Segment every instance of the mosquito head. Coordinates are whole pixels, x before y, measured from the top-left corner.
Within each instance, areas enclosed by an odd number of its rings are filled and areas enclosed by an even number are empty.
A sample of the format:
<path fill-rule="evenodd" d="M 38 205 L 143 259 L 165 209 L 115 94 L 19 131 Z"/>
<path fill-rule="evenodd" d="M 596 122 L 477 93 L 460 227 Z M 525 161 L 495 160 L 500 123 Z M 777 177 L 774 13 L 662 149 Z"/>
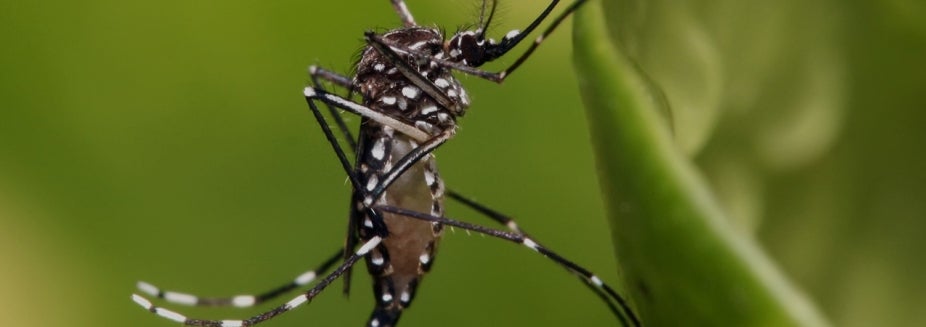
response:
<path fill-rule="evenodd" d="M 446 51 L 450 56 L 449 60 L 458 62 L 473 67 L 478 67 L 485 63 L 496 59 L 502 55 L 518 41 L 522 38 L 519 30 L 513 30 L 506 34 L 504 38 L 499 42 L 493 39 L 485 39 L 484 29 L 479 29 L 460 32 L 454 35 L 445 45 Z"/>

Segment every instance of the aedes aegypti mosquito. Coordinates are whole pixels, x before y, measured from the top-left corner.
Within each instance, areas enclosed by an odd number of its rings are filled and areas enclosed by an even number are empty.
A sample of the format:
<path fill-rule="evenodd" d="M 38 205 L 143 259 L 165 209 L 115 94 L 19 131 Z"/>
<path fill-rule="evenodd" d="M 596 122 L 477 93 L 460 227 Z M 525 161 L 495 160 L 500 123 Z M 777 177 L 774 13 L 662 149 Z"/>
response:
<path fill-rule="evenodd" d="M 224 298 L 207 298 L 161 289 L 141 281 L 137 287 L 144 293 L 173 303 L 189 305 L 251 307 L 313 282 L 341 262 L 310 289 L 276 308 L 244 320 L 209 320 L 189 318 L 177 312 L 156 306 L 140 295 L 131 296 L 136 303 L 159 316 L 190 326 L 253 326 L 307 303 L 338 278 L 349 274 L 355 263 L 363 258 L 374 281 L 375 307 L 366 325 L 372 327 L 395 326 L 403 312 L 412 302 L 421 279 L 433 264 L 437 245 L 445 225 L 489 235 L 524 245 L 571 271 L 603 300 L 624 326 L 641 326 L 640 322 L 623 297 L 591 272 L 541 245 L 527 234 L 510 218 L 446 189 L 439 175 L 432 152 L 456 134 L 456 117 L 462 116 L 470 103 L 466 91 L 452 75 L 453 70 L 500 83 L 519 67 L 555 28 L 587 0 L 576 0 L 547 27 L 511 66 L 497 73 L 477 69 L 483 64 L 499 58 L 514 48 L 545 20 L 560 1 L 554 0 L 524 31 L 512 30 L 498 42 L 485 36 L 495 12 L 495 0 L 484 0 L 477 29 L 458 32 L 447 40 L 438 28 L 418 26 L 403 0 L 390 0 L 404 26 L 381 34 L 365 32 L 366 45 L 356 66 L 356 74 L 350 78 L 315 66 L 309 68 L 313 86 L 304 88 L 304 95 L 313 114 L 334 150 L 353 187 L 353 193 L 346 245 L 314 270 L 303 273 L 290 282 L 259 295 L 241 295 Z M 446 195 L 508 227 L 509 231 L 496 230 L 444 217 L 443 201 Z M 351 163 L 316 102 L 323 102 L 356 155 L 355 163 Z M 338 109 L 362 116 L 358 138 L 354 140 Z M 351 94 L 344 98 L 322 88 L 321 80 L 343 87 Z M 352 102 L 349 96 L 356 93 L 362 95 L 362 103 Z M 349 288 L 349 278 L 345 278 L 345 293 Z"/>

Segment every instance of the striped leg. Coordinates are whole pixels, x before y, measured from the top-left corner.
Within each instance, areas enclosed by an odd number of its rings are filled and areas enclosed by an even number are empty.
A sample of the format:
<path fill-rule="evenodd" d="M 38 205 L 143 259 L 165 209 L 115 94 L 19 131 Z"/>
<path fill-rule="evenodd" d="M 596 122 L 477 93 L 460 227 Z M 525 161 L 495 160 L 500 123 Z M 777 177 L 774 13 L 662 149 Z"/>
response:
<path fill-rule="evenodd" d="M 525 231 L 521 229 L 514 219 L 508 216 L 476 202 L 456 192 L 449 191 L 448 196 L 452 198 L 504 226 L 514 233 L 518 234 L 526 238 L 531 238 Z M 580 274 L 575 274 L 579 279 L 585 283 L 585 285 L 603 301 L 615 315 L 620 316 L 620 309 L 614 303 L 609 295 L 604 288 L 588 283 L 588 279 Z M 569 266 L 563 266 L 567 271 L 574 272 Z"/>
<path fill-rule="evenodd" d="M 446 193 L 450 198 L 455 200 L 466 206 L 471 208 L 497 222 L 505 226 L 515 233 L 525 234 L 511 218 L 477 202 L 451 189 Z M 350 79 L 345 76 L 314 66 L 309 68 L 310 74 L 316 87 L 320 86 L 318 79 L 320 78 L 334 83 L 349 90 L 356 89 Z M 352 152 L 356 153 L 356 144 L 355 139 L 348 128 L 342 116 L 334 107 L 329 105 L 330 113 L 338 128 L 344 137 L 349 143 L 349 148 Z M 326 122 L 322 119 L 321 123 Z"/>
<path fill-rule="evenodd" d="M 452 190 L 448 190 L 447 196 L 451 198 L 491 219 L 496 222 L 504 226 L 514 233 L 520 234 L 527 237 L 527 233 L 520 229 L 517 223 L 510 217 L 492 209 L 460 194 Z"/>
<path fill-rule="evenodd" d="M 378 43 L 395 51 L 402 54 L 408 54 L 423 60 L 430 60 L 440 65 L 491 81 L 501 83 L 522 64 L 526 61 L 541 43 L 569 16 L 588 0 L 576 0 L 559 15 L 553 21 L 534 41 L 526 51 L 512 64 L 507 68 L 498 72 L 491 72 L 479 69 L 469 65 L 438 58 L 422 54 L 414 53 L 394 46 L 389 42 L 376 35 L 368 35 L 368 42 Z M 553 0 L 543 12 L 523 31 L 513 30 L 506 34 L 500 42 L 487 52 L 485 62 L 494 60 L 504 55 L 510 51 L 522 41 L 544 20 L 559 2 L 559 0 Z M 487 26 L 483 26 L 480 30 L 483 34 Z M 494 13 L 494 2 L 492 9 Z"/>
<path fill-rule="evenodd" d="M 309 74 L 315 88 L 323 90 L 323 86 L 320 82 L 321 79 L 331 82 L 349 91 L 347 98 L 350 98 L 353 93 L 356 89 L 350 78 L 314 65 L 309 67 Z M 325 134 L 328 141 L 332 143 L 332 146 L 339 160 L 344 167 L 349 167 L 350 165 L 343 150 L 337 140 L 333 136 L 323 115 L 310 103 L 310 107 L 317 122 Z M 357 146 L 357 142 L 348 128 L 337 107 L 325 102 L 330 114 L 334 119 L 338 128 L 346 141 L 350 150 L 355 153 Z M 343 256 L 346 259 L 359 240 L 356 232 L 355 219 L 348 219 Z M 343 282 L 342 294 L 349 297 L 352 278 L 352 269 L 348 268 L 345 272 L 342 280 Z M 347 175 L 351 178 L 353 185 L 358 185 L 353 171 L 346 171 Z M 369 212 L 371 217 L 379 217 L 371 209 Z"/>
<path fill-rule="evenodd" d="M 153 285 L 143 281 L 137 282 L 137 288 L 142 292 L 154 297 L 165 300 L 170 303 L 177 304 L 195 306 L 208 306 L 212 307 L 231 306 L 242 308 L 251 307 L 275 298 L 314 281 L 318 275 L 326 273 L 341 257 L 342 252 L 340 250 L 315 269 L 307 271 L 301 274 L 292 281 L 272 289 L 256 295 L 239 295 L 228 297 L 202 297 L 190 294 L 166 290 L 162 290 Z"/>
<path fill-rule="evenodd" d="M 148 299 L 136 294 L 132 295 L 132 300 L 145 309 L 164 318 L 189 326 L 224 327 L 239 327 L 252 326 L 271 319 L 281 314 L 294 309 L 310 301 L 372 249 L 379 245 L 382 240 L 379 236 L 374 236 L 357 250 L 354 254 L 350 256 L 337 268 L 318 283 L 314 287 L 284 304 L 273 309 L 244 320 L 207 320 L 203 319 L 189 318 L 178 312 L 155 306 Z"/>
<path fill-rule="evenodd" d="M 355 189 L 360 190 L 365 190 L 364 204 L 368 206 L 377 200 L 388 187 L 403 173 L 422 158 L 428 155 L 452 137 L 456 131 L 449 129 L 433 136 L 415 127 L 405 123 L 339 96 L 311 87 L 306 87 L 304 93 L 316 119 L 335 151 L 344 171 L 348 174 Z M 383 175 L 382 180 L 370 180 L 376 182 L 362 185 L 356 177 L 347 157 L 321 113 L 313 101 L 316 99 L 336 107 L 344 109 L 361 116 L 376 121 L 382 125 L 389 126 L 421 142 L 419 146 L 398 160 L 390 171 Z M 373 151 L 377 151 L 375 145 Z"/>
<path fill-rule="evenodd" d="M 374 209 L 381 211 L 397 214 L 416 219 L 439 223 L 460 228 L 503 239 L 526 246 L 557 263 L 578 276 L 589 286 L 601 290 L 609 299 L 614 301 L 620 309 L 614 313 L 624 326 L 632 326 L 637 327 L 641 326 L 640 322 L 626 300 L 598 277 L 588 270 L 565 258 L 538 243 L 533 239 L 522 234 L 502 231 L 443 217 L 439 217 L 392 206 L 375 206 Z"/>
<path fill-rule="evenodd" d="M 351 94 L 357 89 L 350 78 L 320 67 L 313 65 L 309 67 L 309 74 L 312 80 L 314 87 L 318 89 L 323 89 L 319 79 L 323 79 L 348 90 Z M 356 140 L 351 133 L 346 123 L 337 108 L 327 103 L 326 106 L 329 110 L 330 115 L 334 118 L 336 125 L 341 132 L 351 151 L 355 152 L 357 147 Z M 347 97 L 350 98 L 350 93 Z"/>

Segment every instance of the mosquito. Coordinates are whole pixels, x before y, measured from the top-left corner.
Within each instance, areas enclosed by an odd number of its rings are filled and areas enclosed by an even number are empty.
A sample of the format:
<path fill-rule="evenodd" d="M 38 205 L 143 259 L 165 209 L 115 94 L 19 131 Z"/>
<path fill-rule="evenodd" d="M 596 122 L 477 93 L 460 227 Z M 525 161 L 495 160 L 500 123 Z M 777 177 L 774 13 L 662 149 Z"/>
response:
<path fill-rule="evenodd" d="M 312 85 L 304 88 L 303 94 L 315 118 L 334 151 L 353 188 L 346 244 L 315 269 L 299 275 L 292 281 L 260 294 L 213 298 L 163 290 L 142 281 L 137 286 L 141 292 L 168 302 L 182 305 L 250 307 L 277 297 L 322 278 L 309 289 L 282 305 L 244 320 L 210 320 L 190 318 L 175 311 L 156 306 L 140 295 L 133 294 L 132 299 L 145 309 L 162 317 L 190 326 L 236 327 L 257 325 L 309 302 L 338 278 L 344 276 L 344 293 L 349 292 L 351 268 L 363 258 L 374 283 L 375 306 L 366 325 L 370 327 L 395 326 L 404 310 L 410 306 L 424 275 L 431 269 L 444 227 L 450 226 L 491 236 L 517 243 L 541 254 L 575 275 L 605 302 L 623 326 L 641 326 L 640 321 L 624 298 L 590 271 L 557 254 L 528 235 L 509 217 L 447 189 L 439 174 L 432 152 L 455 135 L 458 117 L 462 117 L 471 103 L 466 91 L 452 73 L 456 71 L 500 83 L 521 65 L 556 27 L 587 0 L 576 0 L 561 13 L 508 68 L 496 73 L 477 68 L 505 55 L 518 45 L 547 18 L 560 1 L 554 0 L 523 30 L 509 31 L 499 42 L 485 36 L 496 9 L 495 0 L 483 0 L 477 28 L 456 33 L 448 39 L 440 29 L 418 25 L 403 0 L 389 0 L 404 26 L 379 34 L 368 31 L 363 35 L 366 43 L 353 76 L 346 76 L 315 66 L 309 68 Z M 444 197 L 456 200 L 506 227 L 507 232 L 444 217 Z M 317 102 L 325 105 L 355 158 L 352 164 Z M 341 115 L 342 110 L 361 117 L 358 137 L 354 138 Z M 344 88 L 349 94 L 345 97 L 324 90 L 322 81 Z M 363 100 L 358 103 L 350 99 L 357 93 Z"/>

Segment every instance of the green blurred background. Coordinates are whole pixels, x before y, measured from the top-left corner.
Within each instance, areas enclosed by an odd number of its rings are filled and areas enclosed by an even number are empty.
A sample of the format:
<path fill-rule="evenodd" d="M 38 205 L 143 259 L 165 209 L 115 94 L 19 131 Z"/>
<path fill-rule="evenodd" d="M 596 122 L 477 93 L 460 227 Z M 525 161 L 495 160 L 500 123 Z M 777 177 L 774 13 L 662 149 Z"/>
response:
<path fill-rule="evenodd" d="M 85 2 L 3 2 L 0 6 L 0 106 L 0 292 L 0 310 L 8 326 L 175 326 L 145 312 L 128 299 L 139 278 L 169 289 L 212 295 L 258 291 L 276 285 L 315 265 L 343 243 L 349 191 L 345 178 L 301 97 L 308 65 L 317 64 L 347 73 L 361 45 L 362 30 L 396 26 L 397 19 L 386 1 L 168 1 L 152 3 L 96 0 Z M 716 87 L 691 93 L 717 95 L 705 107 L 719 108 L 716 112 L 672 111 L 683 145 L 701 165 L 744 233 L 754 233 L 786 271 L 838 326 L 909 326 L 926 324 L 926 267 L 920 235 L 926 228 L 926 176 L 921 148 L 926 136 L 926 97 L 922 96 L 926 78 L 926 7 L 921 2 L 897 0 L 873 3 L 820 1 L 805 6 L 796 1 L 763 7 L 706 5 L 691 9 L 713 43 L 718 60 L 689 65 L 708 72 L 725 68 Z M 519 218 L 520 224 L 546 244 L 618 284 L 618 277 L 571 65 L 568 23 L 502 86 L 462 76 L 474 103 L 455 140 L 439 150 L 440 167 L 448 186 Z M 567 273 L 531 252 L 508 243 L 458 231 L 446 235 L 433 273 L 426 278 L 413 308 L 403 316 L 402 326 L 542 325 L 615 325 L 612 315 Z M 308 306 L 274 320 L 273 326 L 360 326 L 372 307 L 368 278 L 360 272 L 349 300 L 332 288 Z M 420 24 L 438 23 L 449 31 L 476 20 L 478 1 L 409 1 Z M 511 0 L 502 2 L 495 36 L 523 26 L 546 5 L 545 1 Z M 262 310 L 179 308 L 193 317 L 244 318 Z M 626 29 L 641 39 L 657 19 L 640 14 L 641 22 Z M 448 216 L 489 224 L 477 214 L 453 204 Z M 640 60 L 656 64 L 677 52 L 639 52 Z M 823 50 L 828 68 L 795 59 Z M 755 39 L 755 32 L 774 32 L 775 39 Z M 513 59 L 488 67 L 498 69 Z M 680 22 L 674 15 L 662 22 Z"/>

